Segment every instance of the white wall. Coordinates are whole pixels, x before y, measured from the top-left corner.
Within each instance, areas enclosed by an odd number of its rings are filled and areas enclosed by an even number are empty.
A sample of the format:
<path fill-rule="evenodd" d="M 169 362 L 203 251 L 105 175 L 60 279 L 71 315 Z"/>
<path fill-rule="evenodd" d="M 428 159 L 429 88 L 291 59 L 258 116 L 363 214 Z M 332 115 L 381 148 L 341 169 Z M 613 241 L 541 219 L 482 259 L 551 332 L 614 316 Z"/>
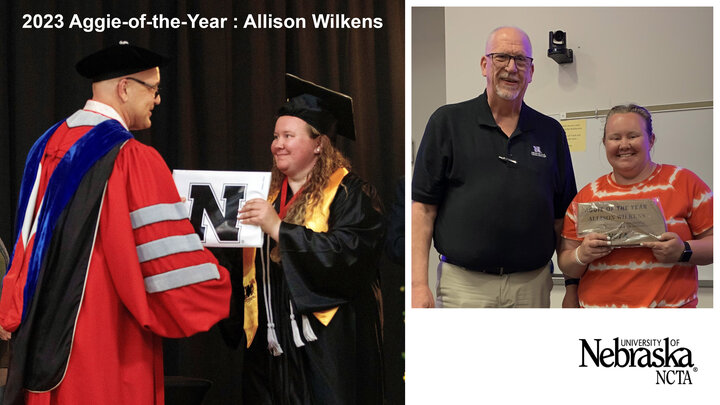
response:
<path fill-rule="evenodd" d="M 469 99 L 481 93 L 485 87 L 479 64 L 485 49 L 486 38 L 492 29 L 504 25 L 513 25 L 521 28 L 530 36 L 533 46 L 535 73 L 525 97 L 526 103 L 547 114 L 600 109 L 632 101 L 641 105 L 649 105 L 712 100 L 712 8 L 447 8 L 445 12 L 447 84 L 447 101 L 454 102 Z M 567 34 L 567 45 L 574 51 L 575 63 L 560 66 L 547 56 L 549 31 L 564 30 Z"/>

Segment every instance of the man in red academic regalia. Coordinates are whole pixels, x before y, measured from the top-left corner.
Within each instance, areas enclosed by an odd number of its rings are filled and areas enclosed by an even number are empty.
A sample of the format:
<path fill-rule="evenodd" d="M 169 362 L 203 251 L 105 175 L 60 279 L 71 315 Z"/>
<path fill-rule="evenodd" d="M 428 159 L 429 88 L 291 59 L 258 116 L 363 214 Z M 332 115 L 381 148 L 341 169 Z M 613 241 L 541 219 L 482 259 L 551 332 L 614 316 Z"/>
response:
<path fill-rule="evenodd" d="M 129 131 L 150 128 L 153 108 L 159 104 L 160 67 L 166 63 L 166 57 L 123 42 L 90 55 L 76 64 L 77 72 L 92 80 L 93 96 L 83 108 L 51 128 L 36 142 L 27 158 L 16 221 L 17 238 L 0 300 L 0 337 L 7 339 L 12 334 L 12 356 L 4 404 L 164 404 L 162 349 L 161 337 L 181 337 L 204 331 L 228 315 L 230 294 L 229 274 L 201 244 L 186 215 L 166 163 L 155 150 L 135 140 Z"/>

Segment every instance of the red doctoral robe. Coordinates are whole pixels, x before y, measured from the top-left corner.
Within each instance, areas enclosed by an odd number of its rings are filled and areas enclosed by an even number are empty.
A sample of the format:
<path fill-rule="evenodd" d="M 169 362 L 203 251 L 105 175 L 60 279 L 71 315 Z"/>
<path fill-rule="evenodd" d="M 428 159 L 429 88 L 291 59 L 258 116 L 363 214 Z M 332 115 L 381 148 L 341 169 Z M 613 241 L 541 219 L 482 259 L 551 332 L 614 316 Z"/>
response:
<path fill-rule="evenodd" d="M 84 291 L 75 323 L 69 358 L 62 380 L 53 388 L 44 392 L 24 392 L 27 404 L 164 404 L 162 337 L 185 337 L 208 329 L 228 315 L 231 289 L 227 270 L 219 265 L 214 256 L 200 245 L 189 220 L 178 218 L 180 200 L 169 169 L 157 151 L 131 138 L 120 148 L 102 198 L 97 229 L 93 241 Z M 74 143 L 106 117 L 96 111 L 80 110 L 59 127 L 47 142 L 36 182 L 37 200 L 28 204 L 24 230 L 16 242 L 12 264 L 4 280 L 0 306 L 0 326 L 11 332 L 22 326 L 23 293 L 35 235 L 31 225 L 38 214 L 45 189 L 55 168 Z"/>

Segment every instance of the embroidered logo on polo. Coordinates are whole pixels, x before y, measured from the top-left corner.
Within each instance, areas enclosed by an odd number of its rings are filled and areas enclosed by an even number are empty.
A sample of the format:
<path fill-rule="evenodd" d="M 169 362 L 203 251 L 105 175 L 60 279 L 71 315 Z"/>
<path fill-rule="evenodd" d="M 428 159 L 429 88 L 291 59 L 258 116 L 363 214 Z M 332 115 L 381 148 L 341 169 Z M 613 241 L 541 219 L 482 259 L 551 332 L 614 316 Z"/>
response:
<path fill-rule="evenodd" d="M 547 157 L 541 150 L 540 146 L 533 146 L 533 151 L 531 151 L 531 155 L 537 157 L 545 158 Z"/>

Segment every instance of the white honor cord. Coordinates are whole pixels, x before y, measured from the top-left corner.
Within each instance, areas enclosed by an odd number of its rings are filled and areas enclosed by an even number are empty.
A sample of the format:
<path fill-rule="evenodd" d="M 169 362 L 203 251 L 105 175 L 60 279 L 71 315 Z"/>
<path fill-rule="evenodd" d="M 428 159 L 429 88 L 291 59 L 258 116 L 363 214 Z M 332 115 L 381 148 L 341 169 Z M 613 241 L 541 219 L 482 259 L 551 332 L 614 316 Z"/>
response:
<path fill-rule="evenodd" d="M 262 269 L 263 285 L 263 291 L 267 322 L 267 331 L 268 349 L 275 357 L 284 354 L 278 340 L 272 313 L 271 294 L 269 251 L 270 240 L 268 235 L 266 235 L 265 247 L 267 251 L 267 261 L 262 247 L 260 248 Z"/>
<path fill-rule="evenodd" d="M 303 334 L 307 342 L 316 341 L 317 337 L 314 333 L 311 326 L 307 315 L 302 315 L 303 329 Z"/>
<path fill-rule="evenodd" d="M 294 342 L 296 347 L 300 347 L 304 346 L 304 343 L 300 337 L 300 332 L 295 318 L 293 306 L 291 299 L 288 303 L 290 311 L 290 319 Z"/>

